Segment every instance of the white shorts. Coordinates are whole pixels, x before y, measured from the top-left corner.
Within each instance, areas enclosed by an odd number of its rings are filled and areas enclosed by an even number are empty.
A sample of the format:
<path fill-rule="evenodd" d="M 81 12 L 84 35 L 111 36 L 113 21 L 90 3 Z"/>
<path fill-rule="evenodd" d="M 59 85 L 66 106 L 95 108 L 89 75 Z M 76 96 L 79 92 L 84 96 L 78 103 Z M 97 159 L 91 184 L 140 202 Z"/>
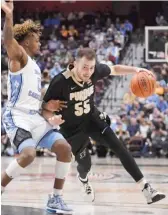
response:
<path fill-rule="evenodd" d="M 62 135 L 58 132 L 53 131 L 53 129 L 51 125 L 38 113 L 30 113 L 30 114 L 16 110 L 12 110 L 7 108 L 3 116 L 3 121 L 5 129 L 10 140 L 12 144 L 15 137 L 16 132 L 18 128 L 21 128 L 25 130 L 30 132 L 32 136 L 32 139 L 35 141 L 36 147 L 40 141 L 45 137 L 45 141 L 47 138 L 46 134 L 52 135 L 52 141 L 54 141 L 54 139 L 64 139 Z M 47 142 L 49 141 L 46 141 L 46 148 L 50 148 L 48 147 L 47 146 Z M 45 147 L 44 141 L 43 143 L 43 147 Z M 56 133 L 53 136 L 52 132 Z M 50 146 L 51 148 L 51 144 L 50 142 Z"/>

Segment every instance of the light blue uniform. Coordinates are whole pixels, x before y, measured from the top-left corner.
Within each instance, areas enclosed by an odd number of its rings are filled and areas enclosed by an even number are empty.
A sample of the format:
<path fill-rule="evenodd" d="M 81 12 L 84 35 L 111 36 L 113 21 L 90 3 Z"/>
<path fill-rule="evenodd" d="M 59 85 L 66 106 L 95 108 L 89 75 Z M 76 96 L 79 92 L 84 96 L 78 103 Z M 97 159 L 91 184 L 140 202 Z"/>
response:
<path fill-rule="evenodd" d="M 21 128 L 25 130 L 30 132 L 33 138 L 25 141 L 19 145 L 18 151 L 21 152 L 25 147 L 29 147 L 31 146 L 36 147 L 37 145 L 46 148 L 50 149 L 55 141 L 59 139 L 64 139 L 62 135 L 58 132 L 53 131 L 51 125 L 39 114 L 39 110 L 41 106 L 41 73 L 40 69 L 34 60 L 32 60 L 28 55 L 28 61 L 25 67 L 20 70 L 20 71 L 13 73 L 9 71 L 8 80 L 8 103 L 5 111 L 3 115 L 3 121 L 5 129 L 11 141 L 12 145 L 18 128 Z"/>

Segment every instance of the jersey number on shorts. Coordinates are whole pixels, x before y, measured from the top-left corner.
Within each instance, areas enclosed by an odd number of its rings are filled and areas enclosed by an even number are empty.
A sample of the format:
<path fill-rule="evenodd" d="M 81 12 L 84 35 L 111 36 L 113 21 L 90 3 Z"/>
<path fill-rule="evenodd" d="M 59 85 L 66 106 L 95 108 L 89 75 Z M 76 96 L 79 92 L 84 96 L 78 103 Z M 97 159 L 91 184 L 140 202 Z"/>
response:
<path fill-rule="evenodd" d="M 87 101 L 76 103 L 75 106 L 75 115 L 78 116 L 83 116 L 81 115 L 86 114 L 90 112 L 90 107 L 89 100 L 85 100 Z"/>

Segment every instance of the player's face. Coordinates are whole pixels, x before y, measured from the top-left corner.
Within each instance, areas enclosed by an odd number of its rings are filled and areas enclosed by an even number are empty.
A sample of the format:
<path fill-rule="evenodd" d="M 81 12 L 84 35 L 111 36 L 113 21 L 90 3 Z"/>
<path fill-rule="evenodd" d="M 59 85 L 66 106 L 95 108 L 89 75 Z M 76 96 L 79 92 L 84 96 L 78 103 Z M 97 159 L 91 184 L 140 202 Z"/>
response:
<path fill-rule="evenodd" d="M 40 53 L 40 45 L 41 47 L 40 39 L 39 35 L 35 33 L 32 33 L 29 37 L 28 42 L 29 50 L 31 51 L 32 55 L 36 55 Z"/>
<path fill-rule="evenodd" d="M 84 82 L 88 82 L 90 78 L 94 72 L 96 61 L 95 59 L 91 60 L 89 60 L 85 57 L 83 57 L 81 58 L 76 61 L 75 60 L 76 73 L 79 79 Z"/>

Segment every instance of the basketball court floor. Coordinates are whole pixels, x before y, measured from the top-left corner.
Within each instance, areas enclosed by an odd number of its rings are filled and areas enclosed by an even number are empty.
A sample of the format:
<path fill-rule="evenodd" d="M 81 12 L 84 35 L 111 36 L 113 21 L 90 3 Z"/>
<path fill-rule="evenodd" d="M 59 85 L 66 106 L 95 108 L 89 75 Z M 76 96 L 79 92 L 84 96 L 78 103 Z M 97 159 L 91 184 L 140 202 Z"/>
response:
<path fill-rule="evenodd" d="M 96 199 L 94 203 L 90 203 L 84 200 L 76 176 L 76 163 L 73 163 L 70 173 L 65 184 L 64 197 L 67 202 L 74 210 L 74 215 L 112 215 L 110 214 L 119 215 L 140 215 L 145 214 L 150 215 L 168 215 L 168 159 L 137 159 L 137 162 L 148 180 L 158 189 L 166 194 L 167 198 L 155 204 L 147 205 L 143 196 L 139 188 L 121 165 L 120 161 L 115 158 L 110 158 L 100 159 L 93 157 L 93 164 L 92 171 L 90 175 L 90 179 L 96 192 Z M 26 172 L 12 182 L 8 187 L 6 191 L 2 196 L 2 204 L 1 215 L 48 215 L 44 208 L 49 194 L 52 190 L 54 176 L 55 158 L 43 157 L 45 158 L 37 158 L 32 165 L 28 168 Z M 2 166 L 1 168 L 3 171 L 13 158 L 6 157 L 2 157 Z"/>

